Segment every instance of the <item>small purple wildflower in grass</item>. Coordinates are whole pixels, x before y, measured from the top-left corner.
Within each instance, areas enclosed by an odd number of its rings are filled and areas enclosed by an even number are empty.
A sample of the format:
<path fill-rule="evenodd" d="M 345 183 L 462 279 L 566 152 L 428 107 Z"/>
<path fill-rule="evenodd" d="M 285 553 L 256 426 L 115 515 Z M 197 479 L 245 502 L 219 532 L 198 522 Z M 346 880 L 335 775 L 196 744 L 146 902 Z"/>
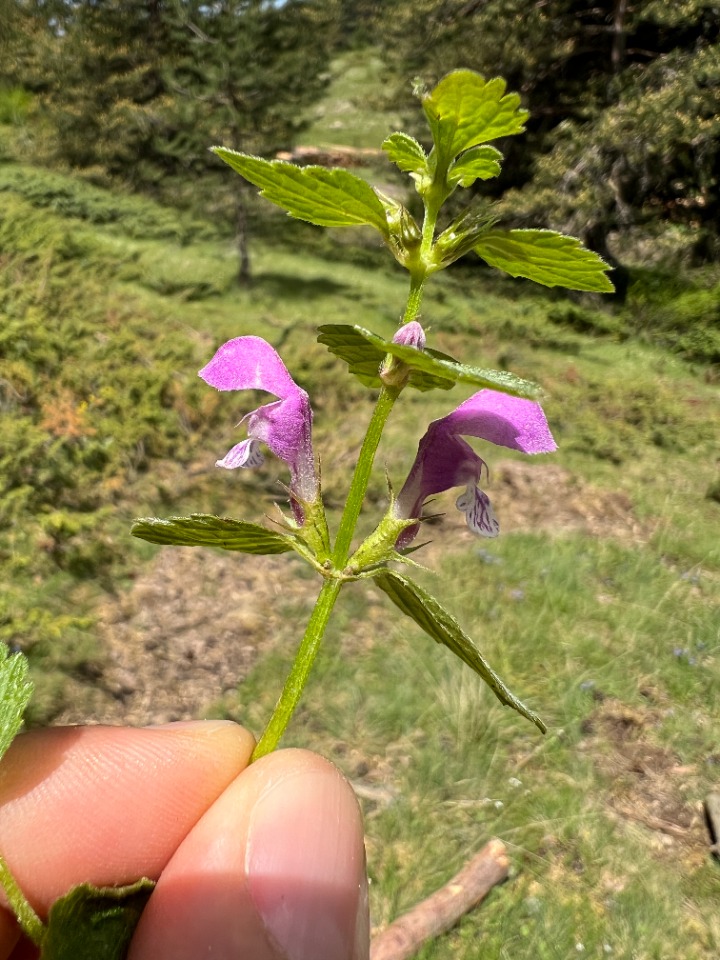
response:
<path fill-rule="evenodd" d="M 692 666 L 696 665 L 697 661 L 696 658 L 691 655 L 690 651 L 684 648 L 676 647 L 673 650 L 673 654 L 676 659 L 685 661 L 688 665 Z"/>
<path fill-rule="evenodd" d="M 687 581 L 694 585 L 698 585 L 700 581 L 700 574 L 696 571 L 687 571 L 681 574 L 681 580 Z"/>
<path fill-rule="evenodd" d="M 256 389 L 267 391 L 280 399 L 249 412 L 240 422 L 247 422 L 247 439 L 233 446 L 215 465 L 227 469 L 259 466 L 265 461 L 258 444 L 265 443 L 273 453 L 288 465 L 291 475 L 290 489 L 293 511 L 298 522 L 303 523 L 302 502 L 311 503 L 318 497 L 319 487 L 312 447 L 312 412 L 307 393 L 295 383 L 275 349 L 263 339 L 255 336 L 234 338 L 221 346 L 211 360 L 198 374 L 209 384 L 221 391 Z"/>
<path fill-rule="evenodd" d="M 476 554 L 482 562 L 489 565 L 500 564 L 503 562 L 502 558 L 495 555 L 485 548 L 477 548 Z"/>
<path fill-rule="evenodd" d="M 461 436 L 471 436 L 529 454 L 552 452 L 556 446 L 539 403 L 487 389 L 476 393 L 445 417 L 432 422 L 420 442 L 416 459 L 395 503 L 395 514 L 400 519 L 421 518 L 424 502 L 433 495 L 458 486 L 466 488 L 456 501 L 457 508 L 464 512 L 469 529 L 480 536 L 495 537 L 499 532 L 499 526 L 488 497 L 478 486 L 487 465 Z M 398 549 L 407 546 L 418 533 L 419 524 L 407 529 L 398 540 Z"/>

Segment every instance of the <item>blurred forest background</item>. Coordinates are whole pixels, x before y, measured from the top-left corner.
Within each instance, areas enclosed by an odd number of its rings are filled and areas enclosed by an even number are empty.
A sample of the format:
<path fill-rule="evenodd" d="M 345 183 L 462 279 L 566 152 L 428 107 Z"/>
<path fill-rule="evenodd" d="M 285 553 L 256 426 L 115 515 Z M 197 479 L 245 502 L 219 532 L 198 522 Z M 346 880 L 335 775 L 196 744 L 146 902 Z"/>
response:
<path fill-rule="evenodd" d="M 364 806 L 374 923 L 380 927 L 445 881 L 492 834 L 510 846 L 514 878 L 453 932 L 423 948 L 419 960 L 523 957 L 715 960 L 720 954 L 720 872 L 709 852 L 701 802 L 720 778 L 720 463 L 717 439 L 720 410 L 720 0 L 0 0 L 0 640 L 28 654 L 36 689 L 28 723 L 148 723 L 198 716 L 230 716 L 259 731 L 267 720 L 315 597 L 315 580 L 295 561 L 151 546 L 129 537 L 133 517 L 207 511 L 261 522 L 283 498 L 281 463 L 229 474 L 212 465 L 241 435 L 235 426 L 251 400 L 210 391 L 195 375 L 224 340 L 250 332 L 272 341 L 313 402 L 315 439 L 331 523 L 336 522 L 370 409 L 369 396 L 315 340 L 318 323 L 355 323 L 391 336 L 408 293 L 405 274 L 374 239 L 353 228 L 324 231 L 293 221 L 263 201 L 207 149 L 217 143 L 269 157 L 345 165 L 412 206 L 418 199 L 378 149 L 393 129 L 427 140 L 412 80 L 431 84 L 456 67 L 504 77 L 531 113 L 527 134 L 498 143 L 506 158 L 500 179 L 478 185 L 473 198 L 510 226 L 544 226 L 580 236 L 614 266 L 615 297 L 572 294 L 511 280 L 468 258 L 431 280 L 422 311 L 431 344 L 465 361 L 507 369 L 542 383 L 558 453 L 528 462 L 508 451 L 485 449 L 502 537 L 479 545 L 444 499 L 423 555 L 423 583 L 456 614 L 491 663 L 551 728 L 546 738 L 499 706 L 470 672 L 389 610 L 366 583 L 348 587 L 287 742 L 321 750 L 352 779 Z M 368 491 L 367 524 L 385 509 L 388 476 L 400 488 L 428 420 L 445 414 L 471 391 L 405 395 L 392 414 Z"/>
<path fill-rule="evenodd" d="M 2 110 L 5 116 L 33 111 L 45 128 L 33 141 L 33 159 L 81 171 L 92 183 L 120 183 L 166 201 L 232 218 L 243 231 L 244 199 L 223 195 L 233 189 L 206 147 L 217 142 L 267 157 L 292 146 L 307 121 L 309 105 L 323 95 L 332 61 L 344 51 L 372 46 L 383 63 L 381 81 L 366 108 L 391 109 L 420 120 L 411 95 L 411 78 L 434 82 L 450 69 L 464 67 L 505 78 L 531 112 L 528 136 L 509 141 L 501 180 L 485 188 L 514 224 L 541 223 L 582 236 L 593 248 L 621 264 L 639 244 L 659 257 L 669 244 L 697 265 L 718 255 L 720 143 L 717 91 L 720 86 L 720 6 L 716 0 L 598 0 L 327 0 L 221 0 L 212 4 L 194 0 L 4 0 L 2 27 Z"/>

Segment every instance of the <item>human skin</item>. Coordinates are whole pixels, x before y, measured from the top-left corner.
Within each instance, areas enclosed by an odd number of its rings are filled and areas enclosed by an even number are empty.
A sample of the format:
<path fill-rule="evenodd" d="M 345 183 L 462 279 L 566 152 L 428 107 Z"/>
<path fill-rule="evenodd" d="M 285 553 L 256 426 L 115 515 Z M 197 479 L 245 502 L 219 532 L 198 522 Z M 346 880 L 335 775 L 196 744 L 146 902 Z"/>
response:
<path fill-rule="evenodd" d="M 316 755 L 304 750 L 279 750 L 248 766 L 254 740 L 246 730 L 228 721 L 204 721 L 147 728 L 77 727 L 33 731 L 17 738 L 0 764 L 0 849 L 33 908 L 44 918 L 52 902 L 79 882 L 120 886 L 144 876 L 159 880 L 133 938 L 128 960 L 195 960 L 202 955 L 224 960 L 369 960 L 369 930 L 362 822 L 353 790 L 333 765 Z M 38 953 L 20 934 L 10 913 L 0 907 L 0 960 L 32 960 Z"/>

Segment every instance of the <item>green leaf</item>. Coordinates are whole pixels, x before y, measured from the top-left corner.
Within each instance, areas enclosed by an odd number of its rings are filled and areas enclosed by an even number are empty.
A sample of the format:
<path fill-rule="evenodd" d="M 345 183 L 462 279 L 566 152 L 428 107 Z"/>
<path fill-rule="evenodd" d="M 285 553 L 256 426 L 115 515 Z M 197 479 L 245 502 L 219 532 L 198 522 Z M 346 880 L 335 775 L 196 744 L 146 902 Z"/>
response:
<path fill-rule="evenodd" d="M 520 99 L 518 94 L 505 94 L 506 82 L 498 77 L 487 81 L 478 73 L 468 70 L 459 70 L 450 73 L 428 94 L 423 97 L 422 104 L 430 126 L 438 156 L 438 164 L 446 168 L 457 155 L 475 146 L 505 136 L 521 133 L 528 115 L 527 111 L 520 108 Z"/>
<path fill-rule="evenodd" d="M 453 185 L 457 184 L 465 188 L 469 187 L 478 179 L 484 180 L 499 176 L 501 169 L 502 154 L 496 148 L 486 145 L 482 145 L 471 149 L 462 154 L 451 166 L 448 172 L 447 179 L 448 183 Z"/>
<path fill-rule="evenodd" d="M 379 375 L 379 369 L 388 352 L 400 357 L 398 351 L 414 353 L 412 360 L 417 361 L 420 353 L 413 348 L 396 345 L 360 327 L 338 324 L 319 326 L 318 341 L 328 347 L 329 351 L 347 363 L 351 373 L 357 377 L 364 385 L 377 388 L 383 385 Z M 448 376 L 422 370 L 418 367 L 413 369 L 410 375 L 409 384 L 422 391 L 434 389 L 450 389 L 455 381 Z M 438 356 L 446 356 L 436 352 Z"/>
<path fill-rule="evenodd" d="M 435 641 L 446 646 L 477 673 L 490 688 L 501 703 L 510 707 L 532 722 L 545 734 L 547 728 L 543 721 L 517 698 L 511 692 L 491 668 L 470 639 L 463 631 L 455 619 L 441 606 L 439 602 L 413 581 L 393 571 L 385 570 L 373 578 L 375 582 L 399 609 L 425 631 Z"/>
<path fill-rule="evenodd" d="M 33 685 L 28 676 L 28 661 L 22 653 L 11 654 L 6 644 L 0 644 L 0 757 L 2 757 L 21 728 L 23 715 L 33 691 Z"/>
<path fill-rule="evenodd" d="M 131 885 L 118 888 L 97 888 L 87 884 L 76 887 L 52 905 L 42 947 L 41 960 L 125 960 L 130 942 L 143 910 L 155 885 L 152 880 L 142 879 Z"/>
<path fill-rule="evenodd" d="M 346 226 L 369 225 L 378 229 L 386 238 L 388 230 L 385 208 L 375 192 L 366 181 L 343 169 L 328 169 L 318 166 L 299 167 L 293 164 L 277 160 L 270 161 L 216 146 L 212 151 L 246 179 L 259 188 L 262 196 L 286 210 L 291 216 L 321 226 Z"/>
<path fill-rule="evenodd" d="M 382 144 L 382 148 L 387 154 L 389 159 L 401 170 L 405 172 L 421 174 L 427 173 L 427 156 L 423 148 L 417 140 L 406 134 L 398 132 L 390 135 Z"/>
<path fill-rule="evenodd" d="M 490 265 L 506 272 L 515 277 L 523 277 L 549 287 L 558 286 L 570 289 L 597 292 L 614 292 L 614 286 L 605 274 L 610 268 L 600 256 L 584 247 L 580 240 L 550 230 L 524 229 L 505 231 L 493 230 L 484 234 L 474 247 L 475 252 Z"/>
<path fill-rule="evenodd" d="M 131 528 L 132 535 L 153 543 L 171 545 L 198 546 L 210 546 L 228 550 L 261 555 L 284 553 L 294 549 L 291 538 L 283 534 L 246 521 L 201 514 L 194 514 L 188 517 L 152 518 L 136 519 Z"/>
<path fill-rule="evenodd" d="M 380 387 L 382 383 L 379 374 L 379 366 L 388 353 L 403 361 L 411 368 L 408 384 L 421 391 L 436 389 L 449 389 L 457 382 L 466 383 L 526 398 L 536 398 L 541 393 L 537 385 L 504 371 L 482 369 L 459 363 L 447 355 L 428 348 L 422 351 L 386 340 L 359 326 L 332 324 L 319 327 L 318 341 L 328 347 L 329 351 L 348 364 L 350 370 L 365 386 Z"/>

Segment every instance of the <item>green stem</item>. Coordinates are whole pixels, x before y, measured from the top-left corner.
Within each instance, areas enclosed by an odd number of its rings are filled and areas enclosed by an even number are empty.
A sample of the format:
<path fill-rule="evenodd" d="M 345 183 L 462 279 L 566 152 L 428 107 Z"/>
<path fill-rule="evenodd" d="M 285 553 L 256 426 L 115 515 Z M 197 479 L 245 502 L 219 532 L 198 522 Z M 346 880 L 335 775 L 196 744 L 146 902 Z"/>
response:
<path fill-rule="evenodd" d="M 299 701 L 321 643 L 332 610 L 342 585 L 342 581 L 338 579 L 325 579 L 320 593 L 291 670 L 271 718 L 251 756 L 251 763 L 274 750 L 283 734 Z"/>
<path fill-rule="evenodd" d="M 9 904 L 15 915 L 21 928 L 28 938 L 37 946 L 41 946 L 45 932 L 45 927 L 23 894 L 3 857 L 0 854 L 0 882 L 6 894 Z"/>
<path fill-rule="evenodd" d="M 422 259 L 425 259 L 430 252 L 432 247 L 437 219 L 439 210 L 429 205 L 426 210 L 423 226 L 420 253 Z"/>
<path fill-rule="evenodd" d="M 291 670 L 271 718 L 251 756 L 251 762 L 273 751 L 281 738 L 299 701 L 321 643 L 330 615 L 343 583 L 336 575 L 325 580 Z M 383 386 L 380 393 L 360 451 L 336 538 L 333 554 L 333 566 L 336 574 L 341 573 L 346 567 L 355 530 L 365 496 L 379 442 L 388 417 L 400 392 L 399 388 Z M 424 270 L 411 275 L 411 284 L 403 324 L 412 321 L 418 316 L 426 274 Z M 435 217 L 426 217 L 422 243 L 429 249 L 433 240 Z"/>
<path fill-rule="evenodd" d="M 399 393 L 397 389 L 382 387 L 357 461 L 350 489 L 341 520 L 334 548 L 334 563 L 337 570 L 343 570 L 347 562 L 353 537 L 367 488 L 376 451 L 386 422 Z"/>
<path fill-rule="evenodd" d="M 425 198 L 425 209 L 420 247 L 415 263 L 409 268 L 411 272 L 411 286 L 405 313 L 402 321 L 403 325 L 413 320 L 417 319 L 425 282 L 432 267 L 432 252 L 435 236 L 435 231 L 440 208 L 442 204 L 442 197 L 431 196 Z"/>
<path fill-rule="evenodd" d="M 406 309 L 403 317 L 402 326 L 418 318 L 426 277 L 424 271 L 419 274 L 411 274 L 411 284 Z"/>

